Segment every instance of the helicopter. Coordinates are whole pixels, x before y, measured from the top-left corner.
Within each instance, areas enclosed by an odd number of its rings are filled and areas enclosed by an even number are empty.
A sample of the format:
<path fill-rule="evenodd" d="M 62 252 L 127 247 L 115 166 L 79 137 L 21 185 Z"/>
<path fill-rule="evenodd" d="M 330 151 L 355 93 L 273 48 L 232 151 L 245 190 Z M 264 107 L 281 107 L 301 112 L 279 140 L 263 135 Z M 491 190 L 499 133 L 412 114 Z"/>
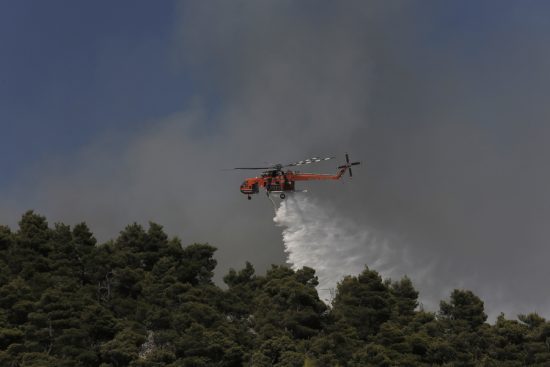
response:
<path fill-rule="evenodd" d="M 348 171 L 351 178 L 353 175 L 351 167 L 360 164 L 360 162 L 350 162 L 348 153 L 345 154 L 346 164 L 338 166 L 338 171 L 334 174 L 306 173 L 302 173 L 298 171 L 288 170 L 285 171 L 284 168 L 291 167 L 295 167 L 334 159 L 336 157 L 329 157 L 323 158 L 315 157 L 284 165 L 279 164 L 263 167 L 237 167 L 232 169 L 239 170 L 264 170 L 259 177 L 248 178 L 241 184 L 240 189 L 241 193 L 247 195 L 248 200 L 251 200 L 251 195 L 258 194 L 261 188 L 265 189 L 268 198 L 271 193 L 279 193 L 280 199 L 285 199 L 287 192 L 296 192 L 295 187 L 295 181 L 326 180 L 338 180 Z"/>

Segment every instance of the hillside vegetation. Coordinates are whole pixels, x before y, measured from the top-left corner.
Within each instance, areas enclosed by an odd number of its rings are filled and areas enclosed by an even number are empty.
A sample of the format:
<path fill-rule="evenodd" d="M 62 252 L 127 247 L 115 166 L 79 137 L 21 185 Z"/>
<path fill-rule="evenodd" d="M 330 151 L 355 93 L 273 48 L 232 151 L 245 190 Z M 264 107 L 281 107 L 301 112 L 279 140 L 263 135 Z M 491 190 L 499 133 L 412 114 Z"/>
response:
<path fill-rule="evenodd" d="M 221 288 L 212 282 L 215 248 L 206 244 L 194 244 L 184 247 L 177 238 L 169 239 L 160 225 L 151 223 L 147 229 L 137 224 L 128 225 L 115 240 L 99 246 L 85 223 L 71 227 L 59 223 L 49 228 L 45 218 L 29 211 L 22 218 L 17 232 L 0 225 L 0 366 L 50 367 L 107 366 L 359 366 L 523 366 L 527 365 L 550 366 L 550 323 L 536 314 L 520 315 L 517 320 L 510 320 L 501 315 L 493 325 L 487 324 L 483 301 L 468 290 L 453 290 L 436 313 L 419 310 L 417 300 L 418 293 L 409 278 L 393 281 L 383 280 L 377 272 L 366 267 L 359 276 L 348 276 L 338 284 L 332 306 L 328 307 L 320 300 L 315 288 L 317 281 L 314 269 L 305 267 L 297 271 L 275 264 L 263 275 L 258 275 L 249 262 L 240 270 L 232 270 L 223 278 L 228 287 Z"/>

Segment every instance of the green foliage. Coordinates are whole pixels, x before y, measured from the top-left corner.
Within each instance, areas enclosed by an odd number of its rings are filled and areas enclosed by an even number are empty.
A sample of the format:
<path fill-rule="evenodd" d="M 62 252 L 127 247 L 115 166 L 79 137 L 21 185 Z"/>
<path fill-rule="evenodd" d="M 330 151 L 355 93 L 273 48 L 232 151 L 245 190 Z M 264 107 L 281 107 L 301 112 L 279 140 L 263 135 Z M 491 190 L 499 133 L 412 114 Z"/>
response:
<path fill-rule="evenodd" d="M 401 318 L 406 322 L 413 316 L 418 305 L 418 292 L 414 288 L 411 280 L 405 276 L 401 280 L 390 284 L 390 292 L 394 301 L 393 311 L 394 309 L 394 317 Z"/>
<path fill-rule="evenodd" d="M 315 288 L 317 281 L 312 268 L 304 268 L 296 272 L 286 267 L 273 265 L 264 278 L 262 287 L 256 292 L 253 315 L 257 332 L 264 337 L 268 338 L 280 335 L 283 330 L 291 334 L 294 338 L 301 339 L 309 338 L 316 335 L 322 329 L 322 320 L 327 307 L 319 298 Z"/>
<path fill-rule="evenodd" d="M 484 312 L 484 303 L 470 291 L 456 289 L 452 292 L 450 302 L 441 301 L 440 306 L 440 314 L 443 319 L 449 321 L 456 326 L 465 326 L 474 329 L 478 328 L 486 321 L 487 316 Z"/>
<path fill-rule="evenodd" d="M 213 254 L 217 250 L 213 247 L 205 244 L 193 244 L 183 249 L 183 261 L 178 267 L 179 281 L 188 282 L 194 285 L 201 284 L 209 284 L 213 275 L 213 271 L 217 265 L 217 261 L 213 258 Z"/>
<path fill-rule="evenodd" d="M 8 249 L 9 247 L 13 245 L 13 241 L 14 241 L 13 235 L 9 227 L 2 225 L 0 225 L 0 250 L 4 251 Z"/>
<path fill-rule="evenodd" d="M 113 339 L 101 345 L 100 350 L 99 351 L 103 360 L 111 363 L 116 366 L 126 366 L 132 361 L 138 359 L 140 347 L 145 341 L 144 329 L 140 328 L 139 325 L 131 325 L 126 325 L 117 333 Z"/>
<path fill-rule="evenodd" d="M 49 240 L 51 236 L 51 231 L 48 227 L 48 224 L 45 217 L 36 214 L 32 211 L 27 211 L 22 217 L 19 223 L 19 231 L 17 234 L 18 242 L 20 246 L 32 249 L 38 251 L 41 255 L 46 255 L 50 249 L 49 246 Z"/>
<path fill-rule="evenodd" d="M 357 330 L 359 337 L 364 340 L 368 340 L 373 335 L 377 333 L 380 327 L 385 321 L 389 320 L 392 313 L 392 297 L 389 289 L 383 282 L 379 274 L 375 271 L 366 268 L 358 277 L 350 276 L 345 277 L 337 286 L 337 293 L 333 303 L 333 312 L 336 317 Z"/>
<path fill-rule="evenodd" d="M 338 284 L 333 304 L 329 307 L 319 299 L 316 289 L 318 282 L 314 269 L 306 267 L 296 270 L 275 264 L 263 275 L 256 274 L 254 267 L 248 261 L 241 270 L 231 269 L 223 279 L 228 288 L 224 290 L 211 282 L 216 265 L 215 248 L 207 244 L 193 244 L 184 248 L 178 238 L 169 239 L 160 225 L 151 222 L 147 229 L 136 223 L 127 226 L 115 240 L 99 245 L 85 222 L 71 227 L 59 222 L 50 227 L 45 218 L 30 211 L 23 215 L 17 231 L 13 232 L 6 226 L 0 226 L 0 366 L 19 367 L 80 367 L 283 366 L 545 366 L 550 365 L 550 323 L 535 313 L 519 315 L 518 320 L 510 320 L 501 315 L 492 326 L 487 324 L 483 301 L 468 290 L 453 290 L 449 300 L 442 301 L 438 314 L 418 310 L 418 293 L 408 277 L 395 281 L 385 280 L 375 271 L 367 268 L 359 275 L 346 277 Z"/>

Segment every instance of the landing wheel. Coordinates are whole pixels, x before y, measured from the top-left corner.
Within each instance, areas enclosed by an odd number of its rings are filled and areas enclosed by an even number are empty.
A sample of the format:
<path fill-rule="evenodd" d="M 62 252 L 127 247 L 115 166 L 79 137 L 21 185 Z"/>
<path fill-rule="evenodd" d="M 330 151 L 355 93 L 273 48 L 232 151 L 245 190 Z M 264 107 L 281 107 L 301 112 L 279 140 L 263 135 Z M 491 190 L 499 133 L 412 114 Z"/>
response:
<path fill-rule="evenodd" d="M 281 199 L 285 199 L 286 195 L 283 193 L 281 193 L 280 196 Z"/>
<path fill-rule="evenodd" d="M 249 199 L 247 200 L 251 200 L 251 196 L 249 194 L 247 198 Z"/>

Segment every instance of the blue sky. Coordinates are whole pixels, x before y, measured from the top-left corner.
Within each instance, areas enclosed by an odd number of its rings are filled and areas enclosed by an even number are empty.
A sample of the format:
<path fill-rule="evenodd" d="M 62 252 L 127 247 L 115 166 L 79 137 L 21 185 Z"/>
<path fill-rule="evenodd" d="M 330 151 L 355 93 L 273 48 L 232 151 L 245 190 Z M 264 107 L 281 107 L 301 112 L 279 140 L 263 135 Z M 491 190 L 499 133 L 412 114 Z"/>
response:
<path fill-rule="evenodd" d="M 0 59 L 0 118 L 2 130 L 0 137 L 0 168 L 3 173 L 0 185 L 8 183 L 22 169 L 29 165 L 37 164 L 44 157 L 74 152 L 106 130 L 124 131 L 138 127 L 148 121 L 183 109 L 193 92 L 189 76 L 177 69 L 173 54 L 175 6 L 171 1 L 157 2 L 153 7 L 149 1 L 103 1 L 85 2 L 63 1 L 12 1 L 0 3 L 0 43 L 3 55 Z"/>

